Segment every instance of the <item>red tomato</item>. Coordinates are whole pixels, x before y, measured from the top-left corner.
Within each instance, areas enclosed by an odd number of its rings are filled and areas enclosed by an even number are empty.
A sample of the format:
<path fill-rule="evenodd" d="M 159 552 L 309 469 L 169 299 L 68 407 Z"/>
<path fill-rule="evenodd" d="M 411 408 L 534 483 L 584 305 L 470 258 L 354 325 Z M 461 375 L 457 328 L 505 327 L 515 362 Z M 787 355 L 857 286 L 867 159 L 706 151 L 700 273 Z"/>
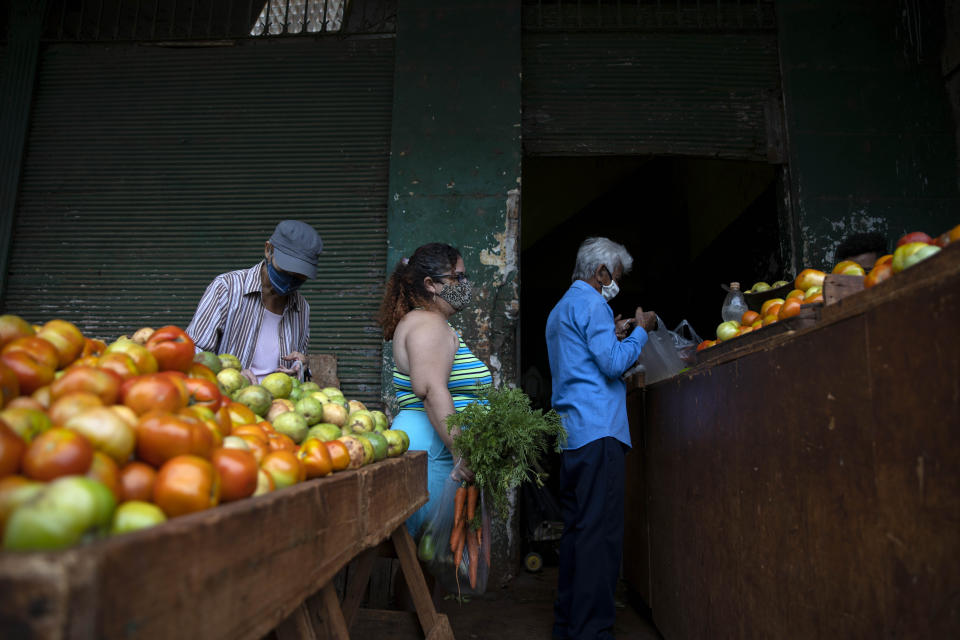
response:
<path fill-rule="evenodd" d="M 21 459 L 26 448 L 25 441 L 2 420 L 0 420 L 0 478 L 17 473 L 21 465 Z"/>
<path fill-rule="evenodd" d="M 0 361 L 0 408 L 6 406 L 12 401 L 20 396 L 20 390 L 19 379 L 14 371 Z"/>
<path fill-rule="evenodd" d="M 69 370 L 80 365 L 93 367 L 97 366 L 98 362 L 98 358 L 95 356 L 88 356 L 84 357 L 82 356 L 71 363 L 66 369 Z"/>
<path fill-rule="evenodd" d="M 864 288 L 870 288 L 889 278 L 893 275 L 893 270 L 891 262 L 885 262 L 883 263 L 877 263 L 864 280 Z"/>
<path fill-rule="evenodd" d="M 176 386 L 181 396 L 182 406 L 188 406 L 190 394 L 186 384 L 187 377 L 183 372 L 170 370 L 165 370 L 163 371 L 159 371 L 156 375 L 167 378 L 169 380 Z"/>
<path fill-rule="evenodd" d="M 198 362 L 194 362 L 187 372 L 188 378 L 197 378 L 207 380 L 215 384 L 217 383 L 216 374 L 207 366 Z"/>
<path fill-rule="evenodd" d="M 219 474 L 221 486 L 221 500 L 224 502 L 236 500 L 252 496 L 257 487 L 259 466 L 252 452 L 239 449 L 227 449 L 221 448 L 214 451 L 211 458 L 214 467 Z"/>
<path fill-rule="evenodd" d="M 193 362 L 195 351 L 194 341 L 181 329 L 173 325 L 169 325 L 156 330 L 147 341 L 145 346 L 156 358 L 160 371 L 171 370 L 184 372 L 188 371 Z"/>
<path fill-rule="evenodd" d="M 342 442 L 338 440 L 323 442 L 330 454 L 333 471 L 340 471 L 348 468 L 351 460 L 349 451 L 346 445 Z"/>
<path fill-rule="evenodd" d="M 210 461 L 191 455 L 179 455 L 165 462 L 158 472 L 153 494 L 153 502 L 162 509 L 168 517 L 174 517 L 206 509 L 218 504 L 220 497 L 220 483 L 218 474 Z"/>
<path fill-rule="evenodd" d="M 258 463 L 261 463 L 267 454 L 271 451 L 268 444 L 266 442 L 262 437 L 250 434 L 245 435 L 237 435 L 247 443 L 250 451 L 254 456 Z"/>
<path fill-rule="evenodd" d="M 216 412 L 216 420 L 220 429 L 221 434 L 225 437 L 232 433 L 233 425 L 229 410 L 222 402 L 220 407 Z"/>
<path fill-rule="evenodd" d="M 168 460 L 179 455 L 190 454 L 208 458 L 212 450 L 213 436 L 205 425 L 194 417 L 157 411 L 143 415 L 136 428 L 137 436 L 136 450 L 137 458 L 158 467 Z"/>
<path fill-rule="evenodd" d="M 143 345 L 126 338 L 121 338 L 107 346 L 103 355 L 110 353 L 119 352 L 127 354 L 135 363 L 138 373 L 142 375 L 146 375 L 156 373 L 158 369 L 158 363 L 152 353 Z"/>
<path fill-rule="evenodd" d="M 51 404 L 50 393 L 50 387 L 49 384 L 36 389 L 32 394 L 31 392 L 30 397 L 37 401 L 42 407 L 49 408 Z"/>
<path fill-rule="evenodd" d="M 39 435 L 31 442 L 23 456 L 22 464 L 24 475 L 30 478 L 43 481 L 48 481 L 58 477 L 69 475 L 84 475 L 89 469 L 93 459 L 94 449 L 88 440 L 80 434 L 65 428 L 54 427 Z"/>
<path fill-rule="evenodd" d="M 44 407 L 36 400 L 30 396 L 18 396 L 6 404 L 4 408 L 28 408 L 40 411 L 45 411 Z"/>
<path fill-rule="evenodd" d="M 69 393 L 80 391 L 92 393 L 100 397 L 104 405 L 113 405 L 117 400 L 122 379 L 112 371 L 90 366 L 71 366 L 58 378 L 51 383 L 51 400 L 55 402 L 60 397 Z"/>
<path fill-rule="evenodd" d="M 124 417 L 110 407 L 96 407 L 71 417 L 63 426 L 81 434 L 89 440 L 96 450 L 104 452 L 112 458 L 119 464 L 125 464 L 134 450 L 136 434 L 135 428 L 130 425 Z"/>
<path fill-rule="evenodd" d="M 257 417 L 249 407 L 238 402 L 230 401 L 227 405 L 233 426 L 252 424 L 257 422 Z"/>
<path fill-rule="evenodd" d="M 0 361 L 10 369 L 18 378 L 20 393 L 27 395 L 52 382 L 58 362 L 58 354 L 54 346 L 44 339 L 37 337 L 27 337 L 14 340 L 6 345 L 0 352 Z"/>
<path fill-rule="evenodd" d="M 219 387 L 216 383 L 202 378 L 188 377 L 184 382 L 189 394 L 189 404 L 207 406 L 213 411 L 217 411 L 221 405 L 222 397 Z"/>
<path fill-rule="evenodd" d="M 206 428 L 210 435 L 211 441 L 207 452 L 211 452 L 222 445 L 223 437 L 218 424 L 212 411 L 208 408 L 200 405 L 190 407 L 186 407 L 180 410 L 177 414 L 187 417 L 192 420 L 195 420 Z M 209 454 L 197 453 L 203 457 L 209 457 Z"/>
<path fill-rule="evenodd" d="M 107 487 L 118 501 L 120 500 L 119 468 L 117 464 L 112 458 L 101 451 L 95 451 L 93 457 L 92 462 L 90 467 L 85 475 L 89 478 L 99 481 Z"/>
<path fill-rule="evenodd" d="M 32 325 L 18 316 L 9 314 L 0 315 L 0 349 L 8 343 L 16 339 L 35 335 L 35 331 Z"/>
<path fill-rule="evenodd" d="M 85 338 L 79 328 L 69 321 L 54 319 L 44 324 L 37 333 L 37 336 L 50 342 L 57 350 L 59 361 L 58 368 L 64 368 L 79 357 L 85 345 Z"/>
<path fill-rule="evenodd" d="M 920 242 L 928 244 L 934 244 L 933 238 L 924 232 L 915 231 L 908 233 L 900 238 L 896 244 L 896 248 L 906 244 L 916 242 Z"/>
<path fill-rule="evenodd" d="M 326 476 L 332 472 L 332 461 L 329 451 L 324 442 L 316 438 L 308 438 L 300 447 L 297 454 L 303 464 L 306 478 L 312 478 Z"/>
<path fill-rule="evenodd" d="M 122 502 L 131 500 L 152 501 L 155 482 L 157 472 L 153 467 L 141 461 L 133 461 L 124 466 L 119 473 L 119 501 Z"/>
<path fill-rule="evenodd" d="M 297 444 L 287 435 L 274 432 L 269 432 L 267 435 L 269 448 L 273 451 L 283 450 L 284 451 L 297 452 Z"/>
<path fill-rule="evenodd" d="M 260 467 L 270 475 L 274 482 L 276 489 L 284 488 L 303 481 L 305 477 L 305 470 L 299 458 L 292 451 L 284 450 L 276 450 L 267 454 L 260 463 Z"/>
<path fill-rule="evenodd" d="M 103 407 L 103 402 L 99 396 L 89 392 L 81 391 L 76 391 L 62 396 L 51 403 L 47 413 L 54 425 L 61 426 L 74 416 L 96 407 Z"/>
<path fill-rule="evenodd" d="M 128 354 L 117 351 L 101 355 L 97 358 L 95 366 L 107 370 L 111 371 L 116 374 L 124 381 L 139 375 L 136 365 L 132 358 Z"/>
<path fill-rule="evenodd" d="M 152 411 L 159 411 L 174 412 L 186 405 L 180 390 L 170 378 L 156 374 L 130 378 L 121 387 L 121 402 L 132 409 L 139 415 Z"/>
<path fill-rule="evenodd" d="M 106 348 L 105 342 L 99 339 L 85 338 L 84 347 L 80 355 L 82 357 L 93 356 L 98 357 L 103 353 Z"/>

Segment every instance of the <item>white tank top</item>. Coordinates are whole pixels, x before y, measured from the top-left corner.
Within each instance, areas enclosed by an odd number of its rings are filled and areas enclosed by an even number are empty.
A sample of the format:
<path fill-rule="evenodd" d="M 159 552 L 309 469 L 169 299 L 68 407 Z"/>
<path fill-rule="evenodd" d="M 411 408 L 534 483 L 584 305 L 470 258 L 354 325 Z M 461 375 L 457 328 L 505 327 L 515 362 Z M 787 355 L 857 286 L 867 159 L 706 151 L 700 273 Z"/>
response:
<path fill-rule="evenodd" d="M 279 327 L 282 316 L 264 308 L 259 332 L 250 369 L 260 382 L 267 375 L 276 371 L 280 361 Z"/>

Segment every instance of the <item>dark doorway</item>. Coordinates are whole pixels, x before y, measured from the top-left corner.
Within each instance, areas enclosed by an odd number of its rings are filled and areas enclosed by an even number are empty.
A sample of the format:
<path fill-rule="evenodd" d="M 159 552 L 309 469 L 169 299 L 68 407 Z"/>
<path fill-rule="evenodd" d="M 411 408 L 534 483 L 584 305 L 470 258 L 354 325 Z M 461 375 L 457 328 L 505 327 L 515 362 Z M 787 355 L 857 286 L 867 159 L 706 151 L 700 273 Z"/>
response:
<path fill-rule="evenodd" d="M 615 314 L 631 315 L 637 306 L 655 310 L 670 329 L 686 318 L 703 339 L 713 339 L 725 293 L 719 284 L 739 280 L 745 289 L 760 279 L 769 282 L 783 278 L 777 194 L 777 167 L 762 162 L 655 156 L 648 157 L 524 157 L 521 215 L 521 366 L 523 386 L 537 406 L 549 406 L 549 366 L 543 332 L 549 311 L 570 285 L 577 249 L 586 236 L 605 236 L 624 244 L 635 260 L 632 272 L 621 285 L 621 292 L 611 303 Z"/>

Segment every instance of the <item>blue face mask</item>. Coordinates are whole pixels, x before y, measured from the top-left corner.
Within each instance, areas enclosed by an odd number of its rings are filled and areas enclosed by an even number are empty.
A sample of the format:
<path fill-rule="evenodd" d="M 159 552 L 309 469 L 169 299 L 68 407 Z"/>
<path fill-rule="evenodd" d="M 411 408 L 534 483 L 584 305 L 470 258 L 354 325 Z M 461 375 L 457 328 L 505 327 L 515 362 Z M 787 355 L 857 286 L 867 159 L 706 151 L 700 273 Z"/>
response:
<path fill-rule="evenodd" d="M 272 265 L 272 259 L 268 258 L 266 262 L 268 277 L 274 292 L 281 296 L 285 296 L 297 290 L 301 285 L 303 281 L 301 278 L 289 273 L 279 271 Z"/>

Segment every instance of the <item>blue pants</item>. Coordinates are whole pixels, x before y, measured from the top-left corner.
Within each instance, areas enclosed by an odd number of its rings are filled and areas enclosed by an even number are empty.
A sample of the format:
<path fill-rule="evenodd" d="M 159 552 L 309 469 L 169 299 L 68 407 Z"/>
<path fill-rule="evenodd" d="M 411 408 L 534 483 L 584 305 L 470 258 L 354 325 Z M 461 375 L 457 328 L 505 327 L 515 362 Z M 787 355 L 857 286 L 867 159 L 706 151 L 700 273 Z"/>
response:
<path fill-rule="evenodd" d="M 453 469 L 454 463 L 453 458 L 429 420 L 425 411 L 401 410 L 393 421 L 391 428 L 405 431 L 410 439 L 409 450 L 425 450 L 428 455 L 428 483 L 429 501 L 409 518 L 406 523 L 409 532 L 415 539 L 419 534 L 420 527 L 442 495 L 445 483 Z"/>
<path fill-rule="evenodd" d="M 554 608 L 553 638 L 575 640 L 611 639 L 615 618 L 615 592 L 621 563 L 624 528 L 624 460 L 627 447 L 615 438 L 606 437 L 561 454 L 560 491 L 559 499 L 564 525 L 559 554 L 558 596 Z"/>

